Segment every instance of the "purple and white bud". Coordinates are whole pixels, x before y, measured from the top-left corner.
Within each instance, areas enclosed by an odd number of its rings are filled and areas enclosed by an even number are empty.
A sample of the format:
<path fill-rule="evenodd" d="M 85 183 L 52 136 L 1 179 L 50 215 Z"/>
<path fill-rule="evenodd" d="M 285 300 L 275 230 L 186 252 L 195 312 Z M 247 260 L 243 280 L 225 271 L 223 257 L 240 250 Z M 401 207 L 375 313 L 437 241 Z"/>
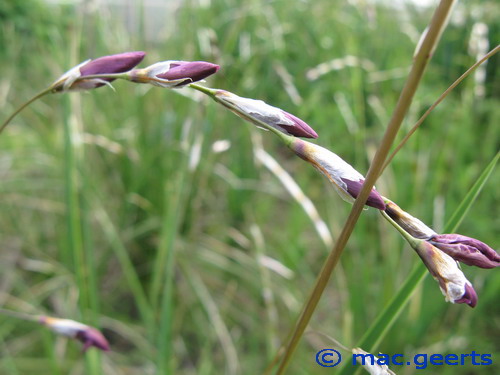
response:
<path fill-rule="evenodd" d="M 477 295 L 471 284 L 460 269 L 456 261 L 448 255 L 435 247 L 430 243 L 426 241 L 420 241 L 414 248 L 424 263 L 431 274 L 438 282 L 441 290 L 447 302 L 456 303 L 465 303 L 474 308 L 477 303 Z"/>
<path fill-rule="evenodd" d="M 88 349 L 93 346 L 104 351 L 109 351 L 109 345 L 107 341 L 100 331 L 94 328 L 72 320 L 42 316 L 39 320 L 40 323 L 46 326 L 57 334 L 78 340 L 84 344 L 83 350 L 84 352 Z"/>
<path fill-rule="evenodd" d="M 414 238 L 423 239 L 427 240 L 433 236 L 438 234 L 418 219 L 412 216 L 398 206 L 394 202 L 386 200 L 386 207 L 385 211 L 389 217 L 390 217 L 401 227 L 409 234 Z"/>
<path fill-rule="evenodd" d="M 476 266 L 482 268 L 494 268 L 500 266 L 500 255 L 494 250 L 486 244 L 476 239 L 458 234 L 434 234 L 429 240 L 429 242 L 439 249 L 444 252 L 457 261 L 461 262 L 470 266 Z"/>
<path fill-rule="evenodd" d="M 187 62 L 189 61 L 163 61 L 152 65 L 143 69 L 136 69 L 130 72 L 130 80 L 139 83 L 147 83 L 166 88 L 178 88 L 193 82 L 199 81 L 217 72 L 220 68 L 218 65 L 202 61 Z"/>
<path fill-rule="evenodd" d="M 103 86 L 108 84 L 114 80 L 113 78 L 103 78 L 81 79 L 77 81 L 79 78 L 92 75 L 122 73 L 127 72 L 141 62 L 145 56 L 145 52 L 139 51 L 135 51 L 101 57 L 93 60 L 89 60 L 85 61 L 71 69 L 58 79 L 52 86 L 54 91 L 65 91 L 88 90 Z"/>
<path fill-rule="evenodd" d="M 335 189 L 344 200 L 351 203 L 357 198 L 364 182 L 364 177 L 350 165 L 334 153 L 326 149 L 315 144 L 298 139 L 294 139 L 289 147 L 300 157 L 311 164 L 331 181 Z M 381 195 L 373 187 L 365 204 L 372 207 L 382 210 L 386 210 L 386 205 Z"/>
<path fill-rule="evenodd" d="M 310 138 L 318 138 L 317 133 L 307 124 L 302 120 L 295 116 L 276 107 L 271 106 L 263 101 L 240 97 L 230 92 L 223 90 L 217 90 L 215 97 L 218 102 L 225 106 L 235 114 L 261 128 L 263 127 L 255 120 L 260 121 L 285 134 L 299 137 Z M 234 107 L 238 108 L 236 111 Z"/>
<path fill-rule="evenodd" d="M 367 352 L 360 348 L 353 348 L 352 351 L 353 356 L 359 364 L 361 364 L 370 375 L 395 375 L 395 373 L 389 369 L 387 365 L 383 364 L 378 364 L 382 362 L 379 359 L 379 358 Z"/>

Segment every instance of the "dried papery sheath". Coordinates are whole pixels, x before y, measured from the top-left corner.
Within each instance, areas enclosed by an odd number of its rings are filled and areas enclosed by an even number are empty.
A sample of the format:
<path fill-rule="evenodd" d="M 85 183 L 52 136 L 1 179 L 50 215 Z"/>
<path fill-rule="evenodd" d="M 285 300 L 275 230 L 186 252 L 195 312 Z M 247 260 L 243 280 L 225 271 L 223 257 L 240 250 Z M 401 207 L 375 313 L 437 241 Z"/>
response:
<path fill-rule="evenodd" d="M 397 375 L 389 369 L 387 365 L 378 364 L 383 360 L 367 352 L 360 348 L 353 348 L 352 350 L 353 358 L 356 358 L 356 361 L 364 367 L 369 374 L 374 375 Z"/>
<path fill-rule="evenodd" d="M 94 328 L 72 320 L 42 316 L 39 318 L 39 322 L 58 334 L 67 337 L 78 340 L 84 344 L 83 350 L 84 352 L 92 346 L 104 351 L 109 351 L 109 345 L 107 341 L 100 331 Z"/>
<path fill-rule="evenodd" d="M 261 128 L 263 126 L 254 120 L 260 121 L 281 132 L 290 135 L 307 138 L 318 138 L 317 133 L 308 125 L 303 121 L 295 116 L 276 107 L 269 105 L 263 101 L 240 97 L 230 92 L 223 90 L 217 90 L 215 93 L 215 100 L 225 106 L 240 117 L 248 121 Z"/>
<path fill-rule="evenodd" d="M 476 266 L 482 268 L 494 268 L 500 266 L 500 255 L 494 250 L 486 244 L 476 239 L 458 234 L 436 234 L 429 239 L 429 242 L 439 249 L 447 254 L 454 259 L 470 266 Z"/>
<path fill-rule="evenodd" d="M 460 270 L 456 261 L 448 255 L 435 247 L 427 241 L 419 241 L 417 245 L 413 246 L 431 274 L 438 282 L 441 290 L 447 302 L 456 303 L 465 303 L 472 307 L 476 306 L 477 302 L 477 295 L 471 284 L 466 278 L 461 270 Z"/>
<path fill-rule="evenodd" d="M 147 83 L 166 88 L 178 88 L 193 82 L 199 81 L 217 72 L 220 68 L 218 65 L 202 61 L 195 61 L 191 62 L 185 61 L 162 61 L 142 69 L 134 69 L 129 75 L 131 81 L 139 83 Z"/>
<path fill-rule="evenodd" d="M 71 69 L 62 76 L 55 82 L 51 86 L 54 92 L 84 90 L 90 90 L 108 84 L 114 80 L 113 78 L 101 78 L 79 79 L 82 77 L 94 75 L 122 73 L 129 71 L 143 60 L 146 53 L 139 51 L 129 52 L 113 55 L 105 56 L 92 60 L 85 61 Z"/>
<path fill-rule="evenodd" d="M 385 212 L 401 227 L 409 234 L 414 238 L 423 239 L 428 239 L 438 234 L 435 232 L 421 221 L 406 212 L 393 202 L 386 199 L 386 207 Z"/>
<path fill-rule="evenodd" d="M 324 148 L 309 142 L 298 139 L 294 139 L 289 146 L 298 156 L 312 164 L 317 169 L 322 173 L 332 182 L 334 187 L 341 197 L 348 202 L 352 203 L 358 195 L 364 182 L 364 177 L 350 165 L 334 153 Z M 384 200 L 378 192 L 373 188 L 365 204 L 380 210 L 385 210 L 386 206 Z"/>

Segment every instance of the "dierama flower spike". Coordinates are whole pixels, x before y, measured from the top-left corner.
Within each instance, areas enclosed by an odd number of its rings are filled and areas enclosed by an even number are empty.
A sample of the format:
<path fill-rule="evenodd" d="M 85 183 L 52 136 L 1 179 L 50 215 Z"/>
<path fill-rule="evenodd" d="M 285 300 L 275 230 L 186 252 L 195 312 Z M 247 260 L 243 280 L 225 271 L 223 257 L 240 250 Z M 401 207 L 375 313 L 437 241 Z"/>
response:
<path fill-rule="evenodd" d="M 135 51 L 101 57 L 93 60 L 88 60 L 78 65 L 67 72 L 52 84 L 51 88 L 56 92 L 82 90 L 88 90 L 103 86 L 114 80 L 113 78 L 102 78 L 80 79 L 82 77 L 94 75 L 122 73 L 127 72 L 141 62 L 145 56 L 145 52 L 139 51 Z"/>
<path fill-rule="evenodd" d="M 352 203 L 358 195 L 364 182 L 364 177 L 350 165 L 343 160 L 339 156 L 328 150 L 315 144 L 298 139 L 294 139 L 288 146 L 300 157 L 311 164 L 328 178 L 332 182 L 334 187 L 341 197 L 348 202 Z M 386 205 L 384 200 L 378 192 L 373 188 L 365 204 L 380 210 L 386 210 Z"/>
<path fill-rule="evenodd" d="M 429 239 L 433 236 L 438 234 L 418 219 L 412 216 L 403 210 L 397 205 L 393 202 L 386 199 L 386 207 L 385 212 L 401 227 L 409 234 L 414 238 L 423 239 Z"/>
<path fill-rule="evenodd" d="M 152 65 L 143 69 L 135 69 L 131 71 L 129 76 L 131 81 L 139 83 L 147 83 L 166 88 L 177 88 L 203 79 L 217 72 L 220 68 L 218 65 L 202 61 L 187 62 L 189 61 L 163 61 Z"/>
<path fill-rule="evenodd" d="M 92 346 L 104 351 L 109 351 L 109 344 L 101 332 L 94 328 L 72 320 L 41 316 L 38 321 L 49 328 L 57 334 L 72 338 L 80 341 L 84 344 L 83 350 L 84 352 Z"/>
<path fill-rule="evenodd" d="M 318 136 L 314 130 L 302 120 L 291 114 L 280 109 L 267 104 L 263 101 L 240 97 L 230 92 L 223 90 L 217 90 L 215 93 L 215 100 L 225 106 L 237 115 L 259 127 L 262 127 L 255 119 L 260 121 L 281 132 L 290 135 L 307 138 L 317 138 Z"/>
<path fill-rule="evenodd" d="M 447 254 L 454 259 L 470 266 L 476 266 L 482 268 L 494 268 L 500 266 L 500 255 L 494 250 L 486 244 L 476 239 L 458 234 L 436 234 L 429 239 L 429 242 L 439 249 Z"/>
<path fill-rule="evenodd" d="M 448 255 L 435 247 L 430 243 L 426 241 L 419 241 L 417 246 L 413 246 L 433 277 L 438 281 L 441 290 L 447 302 L 456 303 L 465 303 L 474 308 L 477 303 L 477 295 L 471 284 L 466 278 L 463 273 L 459 268 L 456 261 Z"/>

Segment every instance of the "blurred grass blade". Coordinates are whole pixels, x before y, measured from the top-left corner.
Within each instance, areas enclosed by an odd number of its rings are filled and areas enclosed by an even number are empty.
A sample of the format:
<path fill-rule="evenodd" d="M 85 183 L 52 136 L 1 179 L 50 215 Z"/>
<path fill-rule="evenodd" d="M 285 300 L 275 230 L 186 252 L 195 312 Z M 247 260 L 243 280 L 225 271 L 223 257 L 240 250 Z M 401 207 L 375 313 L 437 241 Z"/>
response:
<path fill-rule="evenodd" d="M 456 0 L 441 0 L 433 15 L 428 28 L 414 57 L 413 64 L 380 144 L 372 161 L 362 188 L 354 204 L 334 247 L 326 259 L 320 272 L 313 290 L 309 297 L 293 330 L 293 335 L 288 343 L 277 373 L 283 375 L 315 310 L 330 278 L 355 227 L 369 194 L 373 187 L 381 171 L 390 149 L 412 102 L 413 98 L 442 33 L 447 24 L 448 18 Z"/>
<path fill-rule="evenodd" d="M 119 234 L 106 211 L 102 208 L 103 204 L 97 204 L 94 208 L 97 221 L 101 226 L 111 248 L 115 254 L 122 269 L 123 274 L 126 281 L 129 286 L 131 294 L 134 296 L 134 300 L 141 316 L 142 320 L 146 323 L 152 320 L 151 308 L 133 263 L 128 254 L 125 244 L 123 243 Z"/>
<path fill-rule="evenodd" d="M 463 74 L 459 78 L 453 82 L 429 108 L 420 118 L 405 136 L 390 155 L 385 162 L 383 168 L 382 172 L 391 162 L 395 156 L 407 142 L 433 110 L 446 98 L 448 94 L 466 78 L 477 68 L 483 63 L 500 51 L 500 45 L 498 45 L 481 59 L 474 64 Z"/>
<path fill-rule="evenodd" d="M 364 348 L 369 352 L 373 352 L 391 327 L 421 282 L 427 274 L 427 269 L 420 261 L 408 277 L 401 288 L 378 316 L 362 338 L 355 346 Z M 465 216 L 483 188 L 493 171 L 500 156 L 498 152 L 487 166 L 458 207 L 443 230 L 447 233 L 456 231 L 460 223 Z M 338 375 L 347 375 L 352 374 L 360 367 L 349 365 L 344 366 Z"/>
<path fill-rule="evenodd" d="M 500 152 L 498 152 L 486 168 L 473 186 L 469 191 L 466 196 L 447 223 L 445 232 L 452 232 L 456 230 L 470 209 L 473 203 L 477 198 L 482 189 L 492 173 L 500 156 Z"/>

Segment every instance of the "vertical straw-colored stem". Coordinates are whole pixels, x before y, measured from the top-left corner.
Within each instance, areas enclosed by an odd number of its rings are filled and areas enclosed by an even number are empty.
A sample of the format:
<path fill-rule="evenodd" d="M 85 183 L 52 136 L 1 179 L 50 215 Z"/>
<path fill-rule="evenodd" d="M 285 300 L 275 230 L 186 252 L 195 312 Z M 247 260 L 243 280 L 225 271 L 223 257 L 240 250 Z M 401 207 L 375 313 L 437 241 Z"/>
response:
<path fill-rule="evenodd" d="M 389 330 L 410 299 L 417 288 L 428 273 L 427 269 L 423 263 L 419 262 L 413 269 L 401 287 L 385 307 L 378 315 L 372 323 L 361 339 L 357 342 L 356 346 L 361 347 L 369 352 L 373 352 Z M 491 175 L 500 157 L 500 153 L 497 154 L 479 177 L 462 202 L 448 221 L 444 229 L 446 233 L 454 232 L 458 227 L 461 221 L 477 198 L 480 192 Z M 347 364 L 340 369 L 339 375 L 350 375 L 359 370 L 359 366 L 351 366 Z M 389 217 L 382 215 L 387 219 Z"/>
<path fill-rule="evenodd" d="M 324 263 L 313 290 L 297 322 L 291 338 L 288 343 L 277 373 L 283 375 L 309 322 L 336 265 L 359 217 L 370 192 L 381 171 L 385 160 L 396 135 L 409 108 L 428 62 L 438 42 L 440 36 L 446 24 L 449 14 L 455 0 L 442 0 L 435 12 L 423 41 L 415 56 L 413 65 L 380 145 L 372 162 L 362 189 L 354 205 L 339 237 L 334 247 Z"/>

